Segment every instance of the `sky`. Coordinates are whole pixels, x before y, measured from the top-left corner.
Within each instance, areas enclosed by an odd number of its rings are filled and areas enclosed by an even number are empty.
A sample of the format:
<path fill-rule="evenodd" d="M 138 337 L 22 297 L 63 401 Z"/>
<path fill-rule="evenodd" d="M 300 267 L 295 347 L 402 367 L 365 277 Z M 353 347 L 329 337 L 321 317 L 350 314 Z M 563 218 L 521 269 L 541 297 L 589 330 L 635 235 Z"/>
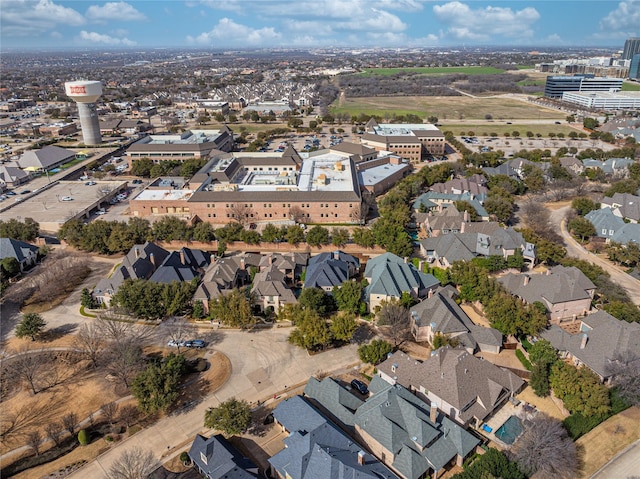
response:
<path fill-rule="evenodd" d="M 538 46 L 597 46 L 622 48 L 626 38 L 640 36 L 640 0 L 548 0 L 544 1 L 526 0 L 455 0 L 451 1 L 417 0 L 139 0 L 102 2 L 79 0 L 1 0 L 0 5 L 0 38 L 2 50 L 19 49 L 181 47 L 225 49 L 271 48 L 342 47 L 352 48 L 377 47 Z"/>

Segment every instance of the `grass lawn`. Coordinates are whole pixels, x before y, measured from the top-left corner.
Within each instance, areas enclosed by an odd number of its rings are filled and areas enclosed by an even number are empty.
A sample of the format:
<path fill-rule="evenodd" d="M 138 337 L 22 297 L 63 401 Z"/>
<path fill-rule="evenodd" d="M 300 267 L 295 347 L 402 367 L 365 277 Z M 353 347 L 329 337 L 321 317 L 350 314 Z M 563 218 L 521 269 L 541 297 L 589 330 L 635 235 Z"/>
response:
<path fill-rule="evenodd" d="M 495 123 L 473 124 L 448 124 L 444 123 L 438 127 L 443 131 L 452 131 L 455 135 L 459 135 L 463 132 L 473 131 L 476 136 L 489 136 L 490 133 L 497 133 L 500 137 L 504 137 L 504 133 L 516 131 L 520 132 L 521 138 L 528 139 L 525 135 L 528 130 L 536 134 L 540 133 L 547 139 L 550 132 L 557 134 L 564 133 L 566 137 L 572 131 L 577 131 L 568 125 L 514 124 L 510 125 Z"/>
<path fill-rule="evenodd" d="M 640 83 L 623 82 L 623 84 L 621 90 L 624 91 L 640 91 Z"/>
<path fill-rule="evenodd" d="M 435 116 L 439 118 L 440 123 L 446 123 L 447 118 L 460 119 L 458 118 L 484 120 L 486 115 L 490 115 L 495 119 L 564 119 L 566 114 L 510 98 L 473 98 L 465 96 L 448 96 L 444 97 L 414 96 L 388 97 L 373 97 L 346 98 L 340 107 L 337 101 L 332 105 L 331 110 L 333 114 L 342 113 L 348 113 L 352 116 L 362 113 L 370 115 L 390 116 L 394 114 L 398 115 L 415 114 L 422 117 Z"/>
<path fill-rule="evenodd" d="M 583 466 L 581 472 L 581 477 L 586 479 L 631 443 L 640 438 L 640 407 L 632 407 L 610 418 L 577 440 L 576 444 L 583 452 Z"/>
<path fill-rule="evenodd" d="M 379 75 L 384 76 L 388 76 L 403 72 L 408 72 L 429 75 L 458 74 L 477 75 L 496 74 L 503 73 L 505 70 L 492 67 L 472 66 L 467 67 L 420 67 L 398 68 L 380 68 L 366 69 L 359 75 L 368 76 Z"/>

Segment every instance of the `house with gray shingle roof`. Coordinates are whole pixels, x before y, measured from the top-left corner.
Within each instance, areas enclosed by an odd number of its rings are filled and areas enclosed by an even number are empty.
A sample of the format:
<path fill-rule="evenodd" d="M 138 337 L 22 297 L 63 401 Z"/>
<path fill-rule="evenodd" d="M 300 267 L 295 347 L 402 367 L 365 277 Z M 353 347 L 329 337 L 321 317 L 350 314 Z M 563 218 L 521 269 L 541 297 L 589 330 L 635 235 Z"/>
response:
<path fill-rule="evenodd" d="M 507 163 L 502 164 L 495 167 L 482 167 L 482 170 L 489 176 L 504 175 L 510 178 L 519 180 L 520 178 L 517 172 Z"/>
<path fill-rule="evenodd" d="M 257 479 L 259 470 L 257 466 L 250 460 L 244 456 L 220 434 L 207 438 L 199 434 L 197 434 L 188 453 L 190 458 L 201 475 L 207 479 L 223 479 L 227 478 L 242 479 Z"/>
<path fill-rule="evenodd" d="M 601 200 L 601 208 L 611 208 L 614 214 L 619 217 L 627 220 L 633 223 L 637 223 L 640 222 L 640 196 L 633 195 L 625 193 L 616 193 L 610 198 L 606 197 Z"/>
<path fill-rule="evenodd" d="M 169 254 L 155 271 L 149 279 L 150 281 L 167 284 L 173 282 L 187 282 L 197 278 L 198 279 L 203 275 L 205 270 L 209 265 L 211 261 L 211 256 L 207 253 L 200 250 L 184 247 L 179 250 L 170 252 Z"/>
<path fill-rule="evenodd" d="M 604 161 L 596 160 L 591 158 L 583 159 L 583 164 L 586 169 L 600 169 L 603 173 L 617 177 L 622 177 L 628 175 L 628 166 L 634 162 L 634 160 L 627 158 L 610 158 Z"/>
<path fill-rule="evenodd" d="M 427 211 L 432 211 L 440 207 L 447 207 L 454 204 L 457 201 L 465 201 L 471 205 L 476 211 L 478 218 L 482 221 L 489 221 L 489 215 L 482 204 L 482 203 L 475 195 L 468 193 L 452 194 L 454 193 L 440 193 L 433 191 L 428 191 L 418 197 L 414 202 L 412 206 L 415 212 L 420 212 L 421 208 L 426 208 Z"/>
<path fill-rule="evenodd" d="M 1 191 L 5 186 L 15 187 L 27 182 L 31 179 L 31 174 L 23 170 L 16 163 L 6 163 L 0 165 L 0 181 Z"/>
<path fill-rule="evenodd" d="M 640 224 L 636 223 L 628 223 L 630 224 L 625 224 L 611 237 L 611 241 L 625 245 L 627 245 L 632 242 L 636 243 L 640 243 Z"/>
<path fill-rule="evenodd" d="M 416 299 L 424 297 L 438 286 L 439 282 L 433 275 L 420 272 L 413 264 L 391 253 L 386 253 L 369 260 L 366 266 L 364 276 L 369 285 L 365 288 L 364 295 L 371 312 L 384 301 L 401 298 L 403 292 L 407 292 Z"/>
<path fill-rule="evenodd" d="M 569 359 L 577 366 L 583 365 L 591 369 L 603 380 L 609 379 L 608 365 L 615 359 L 616 355 L 630 352 L 637 355 L 640 350 L 640 324 L 619 320 L 604 311 L 599 311 L 582 319 L 578 333 L 570 334 L 555 324 L 541 333 L 541 337 L 549 341 L 554 348 L 558 349 L 562 357 Z"/>
<path fill-rule="evenodd" d="M 529 303 L 540 302 L 546 307 L 551 321 L 556 322 L 569 318 L 576 318 L 587 313 L 591 308 L 591 301 L 594 295 L 596 287 L 577 267 L 566 267 L 558 265 L 547 270 L 547 274 L 519 274 L 509 273 L 497 279 L 510 293 Z"/>
<path fill-rule="evenodd" d="M 25 151 L 18 161 L 19 166 L 26 170 L 32 170 L 39 171 L 50 170 L 76 158 L 76 154 L 74 151 L 55 146 L 50 145 L 41 149 Z"/>
<path fill-rule="evenodd" d="M 360 260 L 339 250 L 331 253 L 324 253 L 311 257 L 306 269 L 304 287 L 309 288 L 316 287 L 322 289 L 326 292 L 331 293 L 334 287 L 340 285 L 357 274 L 359 270 Z"/>
<path fill-rule="evenodd" d="M 616 216 L 611 208 L 604 208 L 597 210 L 592 210 L 583 217 L 591 222 L 595 228 L 596 232 L 596 236 L 609 240 L 614 236 L 617 231 L 625 225 L 624 220 L 618 216 Z"/>
<path fill-rule="evenodd" d="M 499 353 L 503 342 L 502 334 L 496 329 L 479 326 L 473 323 L 467 315 L 453 299 L 458 295 L 454 288 L 447 286 L 410 308 L 411 333 L 417 342 L 426 341 L 433 344 L 434 336 L 438 334 L 457 339 L 468 352 L 472 353 L 479 349 L 481 352 Z"/>
<path fill-rule="evenodd" d="M 20 271 L 24 271 L 25 269 L 35 265 L 37 261 L 39 248 L 36 246 L 26 242 L 9 238 L 0 238 L 0 261 L 10 257 L 15 258 L 18 262 L 20 266 Z"/>
<path fill-rule="evenodd" d="M 386 467 L 356 442 L 347 436 L 325 417 L 302 396 L 295 396 L 280 403 L 273 412 L 274 419 L 289 435 L 284 440 L 285 448 L 269 459 L 270 471 L 274 477 L 281 479 L 352 479 L 356 478 L 367 479 L 398 479 L 398 476 Z"/>
<path fill-rule="evenodd" d="M 447 346 L 437 350 L 430 358 L 424 361 L 417 361 L 399 350 L 377 366 L 379 376 L 390 384 L 400 384 L 435 406 L 446 415 L 465 426 L 472 424 L 478 426 L 497 410 L 509 398 L 514 396 L 526 383 L 513 373 L 482 359 L 476 357 L 461 348 L 452 348 Z"/>
<path fill-rule="evenodd" d="M 288 288 L 285 281 L 286 276 L 274 263 L 265 269 L 263 269 L 255 275 L 251 292 L 256 298 L 258 304 L 263 311 L 272 308 L 276 313 L 285 304 L 296 304 L 297 300 L 292 290 Z"/>
<path fill-rule="evenodd" d="M 308 398 L 333 420 L 338 422 L 345 426 L 348 431 L 353 432 L 355 412 L 364 402 L 338 383 L 334 378 L 326 377 L 321 381 L 311 376 L 304 390 L 304 395 Z"/>

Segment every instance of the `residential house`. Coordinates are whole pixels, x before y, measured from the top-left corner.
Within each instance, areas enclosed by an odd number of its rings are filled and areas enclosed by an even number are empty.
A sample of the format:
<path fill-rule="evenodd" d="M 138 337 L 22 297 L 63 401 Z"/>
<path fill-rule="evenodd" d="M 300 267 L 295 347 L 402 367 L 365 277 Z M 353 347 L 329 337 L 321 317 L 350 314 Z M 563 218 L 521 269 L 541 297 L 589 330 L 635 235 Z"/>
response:
<path fill-rule="evenodd" d="M 16 259 L 20 266 L 20 271 L 23 271 L 35 265 L 37 261 L 39 248 L 36 246 L 26 242 L 9 238 L 0 238 L 0 261 L 11 257 Z"/>
<path fill-rule="evenodd" d="M 331 294 L 334 286 L 338 286 L 349 279 L 355 276 L 359 271 L 360 261 L 356 258 L 339 250 L 332 253 L 322 253 L 316 256 L 311 257 L 308 263 L 305 275 L 304 288 L 311 288 L 313 287 L 320 288 Z"/>
<path fill-rule="evenodd" d="M 624 193 L 616 193 L 610 198 L 606 197 L 601 200 L 601 208 L 610 208 L 615 215 L 632 223 L 636 223 L 640 222 L 640 196 Z"/>
<path fill-rule="evenodd" d="M 570 360 L 577 366 L 584 365 L 596 373 L 603 381 L 608 379 L 611 374 L 608 368 L 609 364 L 616 359 L 617 355 L 628 353 L 638 354 L 640 350 L 640 324 L 619 320 L 604 311 L 599 311 L 581 319 L 579 332 L 571 334 L 556 325 L 552 325 L 541 333 L 541 337 L 549 341 L 554 348 L 558 349 L 562 357 Z"/>
<path fill-rule="evenodd" d="M 429 211 L 424 221 L 421 226 L 422 226 L 427 236 L 431 237 L 435 237 L 448 234 L 461 232 L 464 224 L 470 222 L 468 212 L 459 212 L 454 205 L 444 208 L 441 205 L 437 212 Z"/>
<path fill-rule="evenodd" d="M 479 221 L 489 221 L 489 215 L 483 206 L 481 201 L 474 195 L 470 193 L 462 193 L 458 194 L 450 193 L 440 193 L 433 191 L 429 191 L 419 196 L 414 202 L 413 207 L 414 211 L 418 212 L 425 211 L 432 211 L 439 208 L 440 206 L 445 207 L 452 205 L 457 201 L 464 201 L 470 204 L 476 210 L 477 216 Z"/>
<path fill-rule="evenodd" d="M 285 449 L 268 459 L 272 476 L 281 479 L 314 479 L 318 478 L 349 479 L 357 478 L 368 479 L 399 479 L 396 475 L 357 443 L 343 433 L 304 398 L 300 396 L 294 396 L 280 403 L 273 412 L 274 420 L 289 435 L 284 439 Z"/>
<path fill-rule="evenodd" d="M 158 246 L 155 243 L 147 242 L 143 244 L 134 245 L 124 258 L 121 264 L 117 266 L 110 276 L 99 281 L 93 291 L 94 298 L 101 303 L 109 305 L 111 299 L 116 293 L 120 286 L 128 279 L 149 279 L 156 270 L 169 255 L 168 251 Z"/>
<path fill-rule="evenodd" d="M 512 168 L 516 173 L 519 179 L 521 180 L 525 178 L 527 170 L 530 168 L 536 167 L 540 169 L 544 172 L 550 167 L 550 163 L 546 162 L 534 162 L 523 158 L 517 157 L 519 158 L 513 158 L 505 163 Z"/>
<path fill-rule="evenodd" d="M 624 177 L 628 175 L 628 166 L 634 163 L 634 159 L 624 158 L 610 158 L 604 161 L 589 158 L 583 160 L 584 169 L 599 169 L 604 173 L 608 175 L 612 175 L 615 177 Z"/>
<path fill-rule="evenodd" d="M 399 350 L 377 366 L 379 376 L 390 384 L 399 384 L 415 393 L 449 417 L 466 427 L 470 425 L 478 427 L 490 416 L 496 412 L 508 398 L 514 397 L 526 383 L 513 373 L 480 358 L 475 357 L 463 348 L 453 348 L 446 346 L 435 351 L 431 357 L 422 362 L 414 359 Z"/>
<path fill-rule="evenodd" d="M 485 185 L 486 181 L 482 175 L 474 175 L 474 178 L 455 178 L 444 183 L 436 183 L 431 186 L 430 190 L 440 193 L 457 194 L 469 193 L 470 194 L 480 201 L 484 201 L 486 198 L 488 193 L 488 189 Z"/>
<path fill-rule="evenodd" d="M 8 186 L 14 188 L 24 183 L 28 182 L 31 178 L 31 174 L 23 170 L 14 162 L 0 164 L 0 182 L 4 187 Z"/>
<path fill-rule="evenodd" d="M 200 250 L 183 247 L 178 251 L 172 251 L 168 255 L 157 269 L 153 273 L 149 280 L 155 282 L 168 284 L 175 281 L 182 282 L 188 282 L 201 277 L 211 261 L 211 256 L 207 253 Z"/>
<path fill-rule="evenodd" d="M 584 172 L 585 168 L 584 164 L 576 158 L 571 156 L 568 156 L 560 158 L 560 165 L 575 176 L 578 176 Z"/>
<path fill-rule="evenodd" d="M 391 253 L 386 253 L 369 260 L 366 266 L 364 276 L 369 285 L 365 288 L 364 294 L 370 310 L 374 311 L 382 302 L 400 298 L 403 292 L 407 292 L 416 299 L 424 297 L 439 285 L 439 281 L 432 275 L 420 272 L 406 257 L 404 260 Z"/>
<path fill-rule="evenodd" d="M 433 345 L 434 335 L 442 335 L 457 339 L 468 352 L 473 353 L 478 349 L 483 352 L 499 353 L 503 342 L 502 333 L 493 328 L 488 328 L 474 324 L 468 316 L 455 301 L 457 294 L 455 288 L 448 286 L 434 293 L 419 303 L 410 308 L 411 331 L 414 338 L 417 342 L 427 341 Z"/>
<path fill-rule="evenodd" d="M 266 311 L 270 309 L 276 312 L 286 304 L 296 304 L 297 300 L 292 290 L 287 287 L 285 274 L 274 264 L 263 269 L 255 275 L 251 292 L 254 295 L 261 310 Z"/>
<path fill-rule="evenodd" d="M 504 175 L 509 177 L 509 178 L 518 180 L 521 178 L 516 171 L 507 163 L 503 163 L 495 167 L 482 167 L 483 172 L 484 172 L 489 176 Z"/>
<path fill-rule="evenodd" d="M 220 434 L 207 438 L 199 434 L 197 434 L 188 453 L 191 460 L 201 475 L 207 479 L 224 479 L 228 478 L 241 479 L 253 479 L 258 478 L 258 467 L 249 459 L 245 457 L 228 441 Z"/>
<path fill-rule="evenodd" d="M 17 162 L 22 169 L 29 171 L 43 171 L 50 170 L 65 163 L 75 159 L 76 155 L 74 151 L 55 146 L 50 145 L 41 149 L 25 151 Z"/>
<path fill-rule="evenodd" d="M 611 241 L 625 245 L 627 245 L 632 242 L 636 243 L 640 243 L 640 223 L 628 223 L 623 226 L 611 237 Z"/>
<path fill-rule="evenodd" d="M 286 280 L 289 284 L 293 284 L 300 279 L 301 274 L 307 263 L 309 256 L 307 253 L 291 253 L 269 253 L 261 257 L 259 267 L 260 271 L 271 268 L 271 266 L 275 266 L 275 268 L 282 272 Z"/>
<path fill-rule="evenodd" d="M 551 321 L 556 322 L 586 314 L 591 308 L 591 301 L 594 295 L 596 287 L 577 267 L 565 267 L 559 265 L 547 270 L 546 274 L 518 274 L 510 273 L 497 279 L 508 291 L 517 296 L 527 303 L 541 302 L 546 308 Z"/>
<path fill-rule="evenodd" d="M 584 216 L 584 218 L 590 221 L 595 228 L 596 236 L 610 240 L 625 224 L 624 220 L 620 217 L 615 215 L 612 209 L 607 207 L 600 209 L 591 211 Z"/>

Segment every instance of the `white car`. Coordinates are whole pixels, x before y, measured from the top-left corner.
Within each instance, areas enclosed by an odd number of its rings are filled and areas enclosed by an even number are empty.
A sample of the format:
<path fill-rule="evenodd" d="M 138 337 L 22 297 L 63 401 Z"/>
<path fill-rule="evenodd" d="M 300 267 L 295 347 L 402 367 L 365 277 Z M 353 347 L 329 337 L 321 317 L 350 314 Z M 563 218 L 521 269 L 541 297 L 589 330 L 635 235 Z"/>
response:
<path fill-rule="evenodd" d="M 100 215 L 99 216 L 107 214 L 105 213 L 107 212 L 103 209 L 96 211 L 96 215 Z"/>
<path fill-rule="evenodd" d="M 71 201 L 74 199 L 70 196 L 65 196 L 60 199 L 63 201 Z"/>

